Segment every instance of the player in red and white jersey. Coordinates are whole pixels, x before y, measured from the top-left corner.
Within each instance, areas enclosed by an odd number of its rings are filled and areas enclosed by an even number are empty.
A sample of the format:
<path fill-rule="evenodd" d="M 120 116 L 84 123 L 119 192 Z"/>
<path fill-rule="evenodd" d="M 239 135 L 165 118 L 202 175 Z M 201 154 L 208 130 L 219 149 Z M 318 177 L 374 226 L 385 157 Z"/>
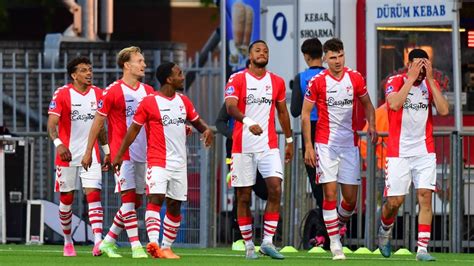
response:
<path fill-rule="evenodd" d="M 373 142 L 377 140 L 375 129 L 374 115 L 375 111 L 367 91 L 365 82 L 360 73 L 344 66 L 345 60 L 343 43 L 336 37 L 325 42 L 323 49 L 328 67 L 310 80 L 303 105 L 302 114 L 302 129 L 305 142 L 305 163 L 316 168 L 316 183 L 322 184 L 324 193 L 323 206 L 323 216 L 330 241 L 330 247 L 334 260 L 345 259 L 340 238 L 345 232 L 345 225 L 352 215 L 356 206 L 358 186 L 360 181 L 358 138 L 355 125 L 356 117 L 355 107 L 356 101 L 360 101 L 364 107 L 369 125 L 368 133 Z M 319 117 L 316 129 L 315 146 L 313 150 L 310 128 L 310 114 L 316 102 Z M 337 183 L 341 184 L 342 199 L 339 207 L 336 211 L 337 201 Z"/>
<path fill-rule="evenodd" d="M 433 103 L 439 115 L 447 115 L 449 111 L 449 104 L 442 94 L 438 83 L 434 80 L 432 66 L 427 53 L 421 49 L 413 49 L 409 54 L 408 73 L 400 75 L 396 75 L 389 78 L 386 85 L 386 98 L 388 107 L 389 127 L 389 133 L 387 145 L 387 154 L 385 188 L 384 195 L 388 198 L 382 208 L 381 223 L 378 234 L 380 250 L 383 256 L 387 257 L 391 255 L 390 239 L 395 218 L 406 194 L 408 194 L 412 181 L 417 192 L 417 197 L 419 205 L 417 254 L 416 259 L 423 261 L 432 261 L 436 259 L 427 252 L 428 243 L 430 239 L 432 216 L 432 193 L 436 187 L 436 156 L 434 148 L 432 117 L 432 105 Z"/>
<path fill-rule="evenodd" d="M 64 256 L 76 256 L 71 234 L 72 206 L 74 191 L 81 188 L 76 187 L 77 178 L 81 178 L 81 182 L 85 192 L 89 210 L 89 218 L 94 235 L 94 247 L 92 252 L 94 256 L 101 255 L 99 245 L 102 238 L 102 232 L 103 210 L 100 197 L 102 173 L 101 172 L 100 159 L 97 141 L 93 142 L 92 155 L 92 163 L 89 171 L 85 171 L 81 165 L 81 159 L 86 149 L 87 137 L 93 121 L 102 90 L 92 85 L 92 68 L 90 60 L 86 57 L 77 57 L 69 61 L 67 67 L 68 74 L 74 81 L 59 88 L 54 93 L 48 109 L 48 132 L 56 147 L 56 170 L 55 191 L 60 193 L 59 216 L 64 235 Z M 99 138 L 106 156 L 103 160 L 107 163 L 111 161 L 104 129 L 99 133 Z M 104 167 L 104 171 L 109 169 Z"/>
<path fill-rule="evenodd" d="M 116 171 L 120 171 L 122 165 L 125 152 L 138 135 L 142 127 L 145 126 L 148 143 L 147 159 L 148 167 L 146 177 L 146 188 L 148 199 L 147 209 L 145 217 L 148 236 L 150 241 L 147 246 L 147 250 L 153 258 L 177 259 L 181 258 L 172 252 L 171 246 L 176 238 L 181 219 L 180 210 L 182 202 L 187 200 L 187 166 L 186 143 L 186 122 L 190 122 L 201 134 L 205 146 L 210 146 L 213 139 L 213 132 L 199 116 L 190 100 L 184 95 L 175 91 L 183 88 L 184 76 L 179 66 L 171 62 L 165 62 L 156 69 L 156 76 L 161 85 L 160 90 L 144 98 L 140 104 L 134 116 L 133 122 L 130 126 L 118 152 L 114 158 L 113 164 Z M 163 236 L 161 248 L 158 242 L 161 223 L 160 210 L 165 199 L 167 208 L 163 223 Z"/>
<path fill-rule="evenodd" d="M 260 251 L 265 254 L 275 259 L 284 259 L 283 255 L 276 250 L 273 244 L 273 237 L 278 224 L 281 194 L 281 184 L 283 177 L 282 163 L 280 158 L 275 127 L 275 107 L 281 125 L 287 139 L 287 145 L 285 151 L 285 161 L 288 162 L 292 158 L 293 150 L 293 142 L 288 111 L 286 105 L 285 83 L 282 78 L 266 70 L 266 66 L 268 62 L 268 47 L 264 41 L 258 39 L 249 46 L 249 56 L 250 64 L 248 69 L 234 74 L 230 77 L 225 89 L 225 98 L 228 114 L 235 119 L 233 138 L 231 174 L 231 185 L 237 189 L 237 219 L 246 247 L 246 259 L 256 259 L 255 248 L 252 238 L 252 220 L 250 208 L 250 203 L 252 187 L 256 181 L 256 169 L 260 172 L 265 180 L 268 191 L 268 198 L 264 218 L 264 236 Z"/>
<path fill-rule="evenodd" d="M 145 76 L 145 61 L 140 48 L 132 46 L 120 51 L 117 57 L 117 65 L 124 71 L 121 79 L 113 83 L 103 91 L 103 96 L 98 105 L 97 114 L 91 129 L 86 152 L 82 161 L 83 168 L 88 169 L 91 161 L 91 149 L 99 131 L 107 119 L 108 133 L 112 157 L 116 155 L 128 128 L 132 123 L 133 117 L 139 104 L 145 96 L 154 91 L 152 87 L 139 81 Z M 121 193 L 122 204 L 115 217 L 109 232 L 99 248 L 110 257 L 122 257 L 115 250 L 115 242 L 122 229 L 126 229 L 131 245 L 133 258 L 146 258 L 147 256 L 138 238 L 137 216 L 136 210 L 141 204 L 142 197 L 145 191 L 146 155 L 146 135 L 141 131 L 134 143 L 124 154 L 124 165 L 120 171 L 115 172 L 116 187 L 115 191 Z"/>

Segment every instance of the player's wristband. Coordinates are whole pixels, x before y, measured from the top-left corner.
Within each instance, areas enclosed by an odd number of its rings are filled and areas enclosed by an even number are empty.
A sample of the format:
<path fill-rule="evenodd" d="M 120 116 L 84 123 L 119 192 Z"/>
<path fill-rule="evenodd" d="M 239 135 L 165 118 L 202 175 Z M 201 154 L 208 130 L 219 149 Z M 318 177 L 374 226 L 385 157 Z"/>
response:
<path fill-rule="evenodd" d="M 287 144 L 292 143 L 293 143 L 293 138 L 292 137 L 288 137 L 287 139 L 286 137 L 286 142 Z"/>
<path fill-rule="evenodd" d="M 104 153 L 105 154 L 107 155 L 110 154 L 110 149 L 108 144 L 103 145 L 101 146 Z"/>
<path fill-rule="evenodd" d="M 250 127 L 250 126 L 257 125 L 257 123 L 250 118 L 248 117 L 244 117 L 242 121 L 243 123 L 244 124 Z"/>
<path fill-rule="evenodd" d="M 56 148 L 60 145 L 63 144 L 62 142 L 59 138 L 55 138 L 53 142 Z"/>

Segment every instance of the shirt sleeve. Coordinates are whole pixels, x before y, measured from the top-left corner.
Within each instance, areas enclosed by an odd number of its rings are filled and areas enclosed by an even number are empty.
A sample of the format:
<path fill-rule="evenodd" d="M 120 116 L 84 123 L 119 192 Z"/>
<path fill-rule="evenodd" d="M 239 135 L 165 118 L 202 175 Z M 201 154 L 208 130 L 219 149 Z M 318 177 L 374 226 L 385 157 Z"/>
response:
<path fill-rule="evenodd" d="M 403 79 L 402 77 L 397 75 L 398 76 L 393 76 L 388 79 L 386 84 L 385 87 L 385 94 L 387 97 L 390 93 L 399 91 L 403 85 Z"/>
<path fill-rule="evenodd" d="M 364 96 L 368 93 L 366 84 L 365 80 L 360 73 L 357 72 L 356 77 L 356 82 L 354 90 L 355 90 L 355 94 L 359 97 L 363 97 Z"/>
<path fill-rule="evenodd" d="M 192 103 L 186 96 L 182 95 L 181 97 L 182 97 L 186 110 L 187 115 L 186 118 L 189 121 L 194 121 L 198 119 L 199 117 L 199 115 L 195 109 L 194 105 Z"/>
<path fill-rule="evenodd" d="M 115 94 L 113 89 L 111 88 L 113 87 L 110 87 L 103 90 L 101 99 L 100 99 L 98 103 L 98 107 L 97 112 L 101 114 L 102 115 L 107 116 L 109 113 L 114 104 Z"/>
<path fill-rule="evenodd" d="M 230 98 L 234 98 L 239 99 L 239 96 L 242 89 L 242 79 L 245 75 L 244 72 L 239 72 L 230 76 L 227 84 L 225 89 L 225 93 L 224 95 L 225 99 Z"/>
<path fill-rule="evenodd" d="M 147 120 L 148 118 L 148 108 L 147 108 L 149 100 L 147 99 L 150 97 L 145 97 L 138 105 L 137 109 L 133 118 L 133 122 L 138 125 L 143 126 Z"/>
<path fill-rule="evenodd" d="M 308 84 L 305 95 L 305 100 L 307 100 L 314 103 L 317 99 L 317 92 L 318 84 L 318 80 L 319 79 L 315 78 L 319 76 L 314 76 L 308 83 Z"/>
<path fill-rule="evenodd" d="M 301 115 L 301 112 L 303 100 L 303 96 L 301 90 L 301 85 L 300 74 L 297 74 L 294 79 L 292 91 L 290 109 L 292 116 L 296 118 L 297 117 Z"/>
<path fill-rule="evenodd" d="M 54 93 L 50 102 L 48 110 L 48 114 L 51 114 L 56 115 L 60 117 L 61 116 L 62 108 L 63 97 L 60 89 L 57 89 Z"/>
<path fill-rule="evenodd" d="M 276 100 L 278 102 L 282 102 L 286 100 L 286 87 L 284 79 L 280 78 L 279 77 L 278 94 Z"/>

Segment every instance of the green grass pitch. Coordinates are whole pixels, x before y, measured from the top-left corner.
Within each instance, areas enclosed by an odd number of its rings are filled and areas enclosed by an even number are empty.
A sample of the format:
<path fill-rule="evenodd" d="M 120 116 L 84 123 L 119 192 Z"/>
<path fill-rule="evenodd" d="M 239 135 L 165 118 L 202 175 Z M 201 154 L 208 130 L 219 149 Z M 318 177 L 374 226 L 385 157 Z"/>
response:
<path fill-rule="evenodd" d="M 245 260 L 243 252 L 231 251 L 230 248 L 182 249 L 174 249 L 177 254 L 181 256 L 181 260 L 139 259 L 131 259 L 131 252 L 129 248 L 120 248 L 119 251 L 124 257 L 120 259 L 112 259 L 108 258 L 104 255 L 100 257 L 92 257 L 91 252 L 91 246 L 76 246 L 78 257 L 67 258 L 62 256 L 62 246 L 58 245 L 27 246 L 25 245 L 0 245 L 0 265 L 4 266 L 17 265 L 65 265 L 79 265 L 83 266 L 102 265 L 114 266 L 125 265 L 206 265 L 216 266 L 225 265 L 270 265 L 287 265 L 291 266 L 296 265 L 335 265 L 339 264 L 350 265 L 361 265 L 365 266 L 374 265 L 381 265 L 385 266 L 396 265 L 420 265 L 421 262 L 415 261 L 415 255 L 395 255 L 388 259 L 384 258 L 380 255 L 363 255 L 349 254 L 346 261 L 332 261 L 330 254 L 311 254 L 304 251 L 300 251 L 296 253 L 285 253 L 286 259 L 281 261 L 273 260 L 267 257 L 260 257 L 258 260 L 252 261 Z M 445 265 L 474 265 L 474 254 L 435 253 L 436 261 L 428 264 Z"/>

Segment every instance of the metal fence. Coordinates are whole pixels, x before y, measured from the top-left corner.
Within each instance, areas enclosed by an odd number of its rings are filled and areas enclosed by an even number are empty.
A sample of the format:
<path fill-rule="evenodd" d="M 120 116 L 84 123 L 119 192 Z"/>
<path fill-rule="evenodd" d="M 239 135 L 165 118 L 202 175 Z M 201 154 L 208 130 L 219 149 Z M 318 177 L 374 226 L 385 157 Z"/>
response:
<path fill-rule="evenodd" d="M 35 158 L 32 168 L 34 179 L 33 198 L 54 201 L 53 185 L 54 149 L 46 134 L 47 106 L 53 91 L 67 81 L 65 64 L 74 54 L 70 52 L 61 55 L 60 65 L 44 68 L 41 53 L 27 54 L 0 54 L 0 93 L 2 97 L 0 104 L 0 123 L 18 135 L 34 138 Z M 188 139 L 188 155 L 189 201 L 183 205 L 183 222 L 177 241 L 180 246 L 228 246 L 240 234 L 232 224 L 233 189 L 228 187 L 226 181 L 227 168 L 224 162 L 223 137 L 217 134 L 216 143 L 209 149 L 204 149 L 199 140 L 199 134 L 195 133 Z M 474 250 L 474 206 L 471 202 L 474 196 L 473 160 L 470 156 L 474 134 L 467 132 L 436 132 L 436 143 L 439 192 L 433 195 L 433 227 L 431 247 L 438 251 L 463 252 Z M 302 230 L 304 217 L 315 205 L 306 176 L 301 153 L 301 134 L 295 130 L 295 155 L 291 163 L 286 165 L 282 205 L 282 220 L 276 239 L 277 245 L 292 245 L 300 248 L 303 240 Z M 353 248 L 365 246 L 373 250 L 376 246 L 376 234 L 382 197 L 384 171 L 377 165 L 375 147 L 368 145 L 367 158 L 361 161 L 363 181 L 360 189 L 357 211 L 348 226 L 349 230 L 343 244 Z M 186 91 L 205 120 L 212 125 L 221 104 L 222 92 L 219 81 L 221 76 L 218 62 L 208 54 L 208 64 L 203 67 L 192 67 L 192 60 L 181 63 L 185 72 L 195 72 L 196 78 L 191 88 Z M 394 232 L 394 246 L 414 249 L 416 245 L 416 233 L 417 215 L 416 198 L 412 192 L 400 210 Z M 94 81 L 97 86 L 103 87 L 120 77 L 120 70 L 111 65 L 112 59 L 104 53 L 89 53 L 94 67 Z M 107 230 L 119 205 L 119 198 L 113 193 L 114 181 L 107 173 L 104 177 L 103 203 L 105 207 L 104 226 Z M 255 237 L 260 238 L 262 230 L 264 202 L 255 197 L 252 204 L 255 224 Z M 173 60 L 173 54 L 164 54 L 159 51 L 147 51 L 145 58 L 153 57 L 154 67 L 163 60 Z M 82 196 L 79 192 L 76 198 L 75 214 L 82 215 L 85 206 L 81 200 Z M 153 77 L 153 68 L 149 66 L 146 70 L 145 82 L 156 86 Z M 139 225 L 140 239 L 146 240 L 145 226 L 142 218 Z M 139 211 L 139 218 L 144 216 L 143 206 Z M 122 234 L 120 241 L 126 241 L 126 235 Z M 280 135 L 280 144 L 284 143 L 284 137 Z"/>

